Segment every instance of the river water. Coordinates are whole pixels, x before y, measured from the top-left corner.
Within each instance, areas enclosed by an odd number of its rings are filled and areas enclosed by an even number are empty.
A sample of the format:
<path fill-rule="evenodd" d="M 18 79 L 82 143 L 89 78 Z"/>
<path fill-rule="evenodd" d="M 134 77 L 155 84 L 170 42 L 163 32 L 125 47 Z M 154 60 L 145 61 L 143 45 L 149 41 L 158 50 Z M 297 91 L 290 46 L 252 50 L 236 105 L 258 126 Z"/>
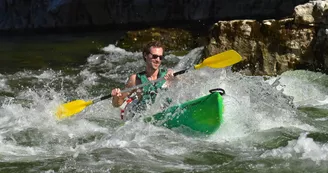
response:
<path fill-rule="evenodd" d="M 114 172 L 257 172 L 328 172 L 327 160 L 328 156 L 328 78 L 325 74 L 299 70 L 286 72 L 276 77 L 246 76 L 228 69 L 209 69 L 191 70 L 179 77 L 174 85 L 167 91 L 159 96 L 170 96 L 176 104 L 208 94 L 208 90 L 219 87 L 225 89 L 224 103 L 225 107 L 224 122 L 218 131 L 213 135 L 205 137 L 186 135 L 162 127 L 158 127 L 139 121 L 127 122 L 123 124 L 119 117 L 119 110 L 112 107 L 110 100 L 105 100 L 90 106 L 72 118 L 59 121 L 55 119 L 54 112 L 60 104 L 76 99 L 92 99 L 109 94 L 112 87 L 121 87 L 130 73 L 142 71 L 144 63 L 141 57 L 141 52 L 129 52 L 114 46 L 118 33 L 117 34 L 96 36 L 89 34 L 69 36 L 26 37 L 6 38 L 1 40 L 0 106 L 0 172 Z M 178 70 L 186 68 L 197 60 L 201 56 L 202 46 L 191 51 L 186 56 L 176 56 L 169 54 L 165 55 L 164 66 Z M 154 104 L 154 108 L 147 113 L 154 113 L 160 111 Z"/>

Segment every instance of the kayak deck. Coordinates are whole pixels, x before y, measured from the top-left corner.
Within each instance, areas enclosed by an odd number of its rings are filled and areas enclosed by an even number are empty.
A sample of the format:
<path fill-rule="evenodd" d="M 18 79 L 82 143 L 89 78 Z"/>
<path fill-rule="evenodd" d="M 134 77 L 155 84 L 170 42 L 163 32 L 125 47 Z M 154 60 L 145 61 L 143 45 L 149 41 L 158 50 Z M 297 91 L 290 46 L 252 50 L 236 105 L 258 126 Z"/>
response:
<path fill-rule="evenodd" d="M 170 107 L 161 112 L 156 114 L 151 117 L 147 118 L 147 121 L 159 126 L 163 126 L 170 129 L 181 127 L 186 127 L 194 131 L 199 132 L 205 134 L 213 134 L 219 128 L 223 121 L 223 98 L 219 92 L 214 92 L 210 94 L 193 100 L 191 100 L 181 104 Z"/>

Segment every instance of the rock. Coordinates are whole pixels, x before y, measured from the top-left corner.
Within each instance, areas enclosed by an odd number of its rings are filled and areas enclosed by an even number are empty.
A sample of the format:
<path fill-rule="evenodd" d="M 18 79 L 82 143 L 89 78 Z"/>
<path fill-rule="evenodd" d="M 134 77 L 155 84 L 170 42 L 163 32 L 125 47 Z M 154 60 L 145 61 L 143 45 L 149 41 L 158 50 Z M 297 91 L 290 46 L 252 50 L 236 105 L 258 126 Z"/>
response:
<path fill-rule="evenodd" d="M 305 3 L 307 4 L 297 6 L 296 8 L 295 6 L 295 22 L 301 24 L 309 24 L 314 23 L 314 17 L 312 16 L 313 10 L 313 4 L 311 3 Z"/>
<path fill-rule="evenodd" d="M 295 19 L 295 23 L 300 24 L 327 24 L 328 6 L 328 1 L 326 0 L 322 1 L 311 1 L 308 3 L 295 7 L 295 13 L 294 11 Z"/>
<path fill-rule="evenodd" d="M 166 52 L 172 52 L 176 54 L 181 54 L 181 52 L 185 53 L 193 48 L 195 48 L 197 44 L 196 43 L 191 33 L 185 30 L 176 28 L 171 28 L 167 29 L 161 28 L 150 28 L 150 29 L 131 31 L 127 32 L 124 37 L 117 42 L 116 46 L 117 46 L 129 51 L 142 51 L 144 45 L 153 40 L 158 40 L 162 42 L 165 46 Z"/>
<path fill-rule="evenodd" d="M 252 20 L 244 20 L 220 21 L 213 25 L 210 34 L 210 38 L 205 50 L 208 56 L 230 49 L 234 49 L 242 55 L 243 61 L 233 66 L 234 70 L 238 70 L 250 75 L 277 75 L 289 70 L 300 69 L 304 69 L 328 73 L 328 27 L 327 23 L 328 19 L 328 0 L 322 1 L 318 0 L 309 2 L 295 7 L 294 17 L 277 20 L 272 19 L 260 21 Z"/>
<path fill-rule="evenodd" d="M 313 54 L 310 46 L 314 37 L 315 32 L 314 28 L 304 28 L 300 29 L 294 26 L 293 18 L 281 20 L 265 20 L 261 22 L 253 20 L 220 21 L 213 26 L 210 38 L 211 42 L 206 47 L 207 56 L 215 54 L 229 49 L 233 49 L 240 53 L 244 60 L 233 67 L 234 69 L 243 71 L 245 73 L 251 75 L 276 75 L 288 70 L 296 68 L 300 63 L 311 63 L 310 60 L 314 58 Z"/>

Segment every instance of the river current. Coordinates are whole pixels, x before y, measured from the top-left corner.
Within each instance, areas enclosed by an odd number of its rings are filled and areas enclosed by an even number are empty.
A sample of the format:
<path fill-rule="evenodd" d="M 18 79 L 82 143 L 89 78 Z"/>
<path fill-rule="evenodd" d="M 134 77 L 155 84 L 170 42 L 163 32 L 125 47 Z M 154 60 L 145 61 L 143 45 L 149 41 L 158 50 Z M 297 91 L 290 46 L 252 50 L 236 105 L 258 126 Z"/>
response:
<path fill-rule="evenodd" d="M 110 100 L 105 100 L 90 106 L 80 113 L 68 119 L 57 121 L 54 114 L 57 107 L 66 102 L 77 99 L 89 100 L 109 94 L 113 87 L 122 87 L 129 74 L 143 70 L 144 63 L 140 52 L 130 52 L 117 47 L 112 43 L 103 46 L 99 44 L 100 53 L 82 52 L 83 46 L 67 52 L 74 52 L 74 56 L 86 58 L 72 58 L 64 62 L 68 53 L 64 51 L 59 52 L 42 47 L 42 56 L 33 60 L 21 58 L 14 62 L 10 56 L 22 49 L 9 45 L 17 43 L 6 40 L 1 43 L 8 48 L 0 47 L 2 64 L 0 78 L 0 172 L 114 172 L 254 172 L 327 172 L 328 150 L 328 76 L 322 73 L 301 70 L 289 71 L 275 77 L 255 76 L 246 76 L 237 72 L 232 72 L 230 68 L 218 69 L 203 68 L 199 70 L 191 70 L 180 76 L 170 89 L 158 95 L 173 98 L 173 103 L 178 104 L 207 94 L 210 89 L 221 87 L 225 90 L 224 103 L 225 107 L 224 122 L 218 131 L 213 135 L 205 137 L 187 136 L 178 132 L 139 121 L 129 121 L 124 124 L 120 119 L 119 109 L 112 107 Z M 202 47 L 191 50 L 186 56 L 177 56 L 167 53 L 163 62 L 165 67 L 177 70 L 185 69 L 196 62 L 201 57 Z M 161 111 L 156 104 L 149 114 Z M 51 59 L 39 65 L 43 55 Z M 52 48 L 57 46 L 58 42 L 48 44 Z M 23 49 L 27 57 L 29 51 Z M 31 44 L 22 44 L 26 48 Z M 33 50 L 29 53 L 34 55 Z"/>

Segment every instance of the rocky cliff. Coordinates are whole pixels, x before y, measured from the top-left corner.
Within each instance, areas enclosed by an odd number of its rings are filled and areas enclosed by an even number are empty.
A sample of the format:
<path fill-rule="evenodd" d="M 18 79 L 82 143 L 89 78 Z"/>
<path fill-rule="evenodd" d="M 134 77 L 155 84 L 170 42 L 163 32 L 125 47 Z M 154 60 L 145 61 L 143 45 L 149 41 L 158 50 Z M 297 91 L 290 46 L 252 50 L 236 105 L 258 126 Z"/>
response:
<path fill-rule="evenodd" d="M 232 0 L 155 0 L 64 0 L 0 0 L 0 30 L 4 31 L 13 30 L 54 29 L 71 28 L 83 29 L 83 27 L 95 28 L 104 26 L 109 27 L 115 27 L 126 24 L 130 27 L 140 24 L 148 24 L 177 22 L 195 22 L 203 20 L 211 21 L 212 20 L 241 19 L 250 19 L 279 18 L 292 15 L 293 8 L 297 5 L 307 2 L 307 0 Z"/>
<path fill-rule="evenodd" d="M 311 1 L 305 4 L 299 5 L 294 8 L 293 16 L 279 20 L 243 20 L 221 21 L 214 24 L 211 30 L 209 38 L 209 42 L 206 48 L 207 56 L 229 49 L 233 49 L 242 54 L 244 61 L 233 68 L 241 70 L 250 75 L 276 75 L 288 70 L 299 69 L 306 69 L 328 73 L 328 0 L 321 0 L 319 1 Z"/>

